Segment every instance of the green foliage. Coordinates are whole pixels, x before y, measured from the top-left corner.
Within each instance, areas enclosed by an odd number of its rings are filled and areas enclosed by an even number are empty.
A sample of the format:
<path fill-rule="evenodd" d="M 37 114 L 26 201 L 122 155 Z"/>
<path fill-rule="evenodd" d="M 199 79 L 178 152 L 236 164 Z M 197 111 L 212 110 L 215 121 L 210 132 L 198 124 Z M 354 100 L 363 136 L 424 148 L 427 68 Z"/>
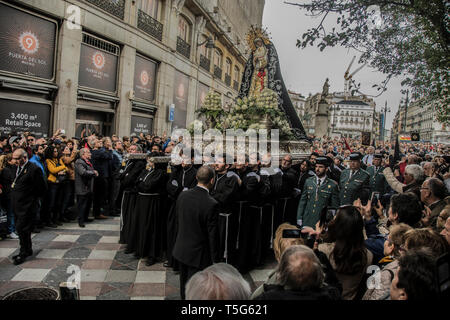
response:
<path fill-rule="evenodd" d="M 292 139 L 292 131 L 284 113 L 278 107 L 278 98 L 276 93 L 269 89 L 264 89 L 258 97 L 245 97 L 242 99 L 238 98 L 232 106 L 229 112 L 225 112 L 221 104 L 220 96 L 214 92 L 210 92 L 207 96 L 203 105 L 196 113 L 206 118 L 207 127 L 217 129 L 221 131 L 228 129 L 241 129 L 245 131 L 249 129 L 279 129 L 280 139 Z M 188 129 L 193 132 L 194 123 Z"/>
<path fill-rule="evenodd" d="M 413 96 L 416 100 L 427 101 L 433 101 L 437 111 L 439 122 L 450 123 L 450 111 L 449 78 L 450 56 L 449 48 L 450 42 L 450 2 L 442 0 L 312 0 L 305 4 L 294 4 L 307 11 L 309 15 L 322 17 L 321 23 L 316 28 L 312 28 L 303 34 L 301 40 L 297 40 L 297 46 L 303 48 L 316 45 L 321 50 L 338 45 L 348 48 L 352 48 L 362 53 L 359 62 L 368 64 L 386 75 L 386 79 L 376 87 L 380 95 L 384 92 L 389 81 L 393 77 L 403 77 L 402 86 L 411 88 Z M 335 16 L 338 27 L 331 30 L 325 30 L 324 21 L 329 16 Z M 373 11 L 374 8 L 380 11 Z"/>

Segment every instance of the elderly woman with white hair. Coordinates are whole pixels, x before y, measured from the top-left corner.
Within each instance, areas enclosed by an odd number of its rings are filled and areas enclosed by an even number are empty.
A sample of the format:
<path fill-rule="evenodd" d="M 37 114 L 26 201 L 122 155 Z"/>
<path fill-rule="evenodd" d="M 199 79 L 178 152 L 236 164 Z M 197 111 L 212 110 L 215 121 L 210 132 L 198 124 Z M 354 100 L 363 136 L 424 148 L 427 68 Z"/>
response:
<path fill-rule="evenodd" d="M 383 172 L 383 173 L 388 183 L 392 189 L 398 193 L 413 192 L 420 200 L 420 187 L 423 182 L 425 177 L 423 168 L 419 165 L 415 164 L 410 164 L 412 165 L 407 165 L 405 169 L 404 180 L 405 183 L 401 183 L 394 175 L 390 167 L 386 167 Z"/>
<path fill-rule="evenodd" d="M 186 286 L 186 300 L 249 300 L 251 292 L 250 285 L 234 267 L 228 264 L 222 263 L 211 265 L 211 266 L 193 275 L 188 282 Z"/>

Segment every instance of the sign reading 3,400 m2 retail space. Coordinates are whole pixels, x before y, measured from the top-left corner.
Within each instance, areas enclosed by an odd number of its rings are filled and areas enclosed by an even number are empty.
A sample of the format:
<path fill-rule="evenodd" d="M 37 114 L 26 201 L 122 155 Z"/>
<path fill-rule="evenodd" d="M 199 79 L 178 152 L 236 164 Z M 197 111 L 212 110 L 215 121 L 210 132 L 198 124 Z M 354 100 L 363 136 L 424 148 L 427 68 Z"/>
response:
<path fill-rule="evenodd" d="M 18 132 L 16 133 L 30 132 L 34 134 L 38 137 L 46 136 L 49 134 L 50 120 L 50 105 L 37 103 L 4 99 L 0 99 L 0 132 L 5 133 L 9 133 L 13 131 Z"/>
<path fill-rule="evenodd" d="M 54 21 L 31 14 L 0 2 L 0 70 L 4 71 L 48 80 L 52 80 L 54 76 L 54 62 L 56 43 L 57 24 Z"/>

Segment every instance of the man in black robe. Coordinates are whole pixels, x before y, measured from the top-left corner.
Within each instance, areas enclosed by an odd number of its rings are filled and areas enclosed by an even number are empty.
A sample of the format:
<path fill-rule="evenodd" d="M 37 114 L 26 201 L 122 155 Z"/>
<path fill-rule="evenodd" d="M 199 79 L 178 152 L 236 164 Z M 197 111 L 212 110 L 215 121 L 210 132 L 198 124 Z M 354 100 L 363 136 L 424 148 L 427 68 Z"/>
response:
<path fill-rule="evenodd" d="M 128 243 L 130 220 L 132 215 L 136 197 L 135 186 L 137 178 L 145 168 L 146 164 L 145 160 L 141 159 L 130 159 L 122 163 L 122 168 L 119 172 L 120 187 L 123 192 L 121 210 L 121 222 L 120 243 L 124 244 Z M 142 151 L 141 147 L 137 145 L 131 145 L 129 148 L 129 153 L 132 154 L 141 153 Z"/>
<path fill-rule="evenodd" d="M 259 167 L 261 162 L 259 154 L 255 153 L 245 157 L 245 162 L 238 157 L 237 169 L 241 178 L 242 182 L 240 194 L 240 200 L 246 201 L 239 211 L 239 219 L 237 251 L 236 266 L 242 274 L 251 270 L 261 262 L 261 254 L 262 250 L 261 241 L 262 237 L 261 233 L 262 229 L 261 212 L 261 208 L 263 208 L 270 193 L 270 180 L 268 175 L 260 176 Z"/>
<path fill-rule="evenodd" d="M 162 254 L 163 250 L 163 239 L 165 224 L 163 220 L 162 202 L 161 199 L 165 192 L 166 175 L 165 168 L 166 163 L 155 163 L 155 157 L 161 155 L 157 152 L 153 152 L 147 156 L 147 169 L 142 171 L 137 180 L 136 189 L 138 193 L 131 224 L 131 235 L 130 240 L 126 250 L 134 252 L 137 258 L 147 257 L 147 266 L 153 265 Z"/>
<path fill-rule="evenodd" d="M 298 172 L 293 169 L 292 164 L 292 156 L 289 154 L 284 156 L 281 162 L 280 168 L 282 172 L 282 183 L 280 196 L 277 202 L 276 207 L 276 216 L 274 229 L 276 230 L 281 223 L 288 222 L 294 225 L 296 217 L 294 214 L 295 212 L 295 195 L 294 188 L 298 187 L 296 185 L 299 178 Z"/>
<path fill-rule="evenodd" d="M 238 175 L 232 171 L 228 171 L 230 164 L 226 164 L 226 156 L 220 155 L 216 155 L 215 160 L 215 164 L 216 180 L 210 194 L 219 204 L 219 212 L 220 252 L 228 263 L 230 256 L 233 256 L 236 243 L 236 239 L 238 219 L 237 214 L 232 214 L 234 204 L 238 196 L 241 181 Z"/>
<path fill-rule="evenodd" d="M 195 153 L 192 149 L 190 155 L 181 152 L 182 161 L 180 166 L 176 166 L 172 167 L 172 171 L 166 187 L 169 198 L 169 202 L 168 206 L 169 208 L 167 216 L 167 247 L 166 254 L 167 262 L 163 264 L 166 267 L 171 267 L 175 270 L 178 270 L 178 263 L 173 259 L 172 254 L 173 247 L 175 243 L 178 228 L 176 212 L 175 210 L 176 206 L 176 202 L 180 194 L 184 191 L 194 188 L 197 184 L 196 176 L 197 170 L 194 166 Z"/>

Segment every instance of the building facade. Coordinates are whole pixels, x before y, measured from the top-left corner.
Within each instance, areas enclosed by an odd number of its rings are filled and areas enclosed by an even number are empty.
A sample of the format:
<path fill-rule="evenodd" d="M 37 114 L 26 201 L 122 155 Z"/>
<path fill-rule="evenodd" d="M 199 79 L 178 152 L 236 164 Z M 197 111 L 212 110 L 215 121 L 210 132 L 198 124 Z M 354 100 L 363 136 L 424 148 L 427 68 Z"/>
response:
<path fill-rule="evenodd" d="M 237 96 L 246 60 L 245 34 L 251 25 L 261 25 L 265 0 L 99 0 L 28 0 L 6 1 L 0 0 L 0 90 L 0 128 L 1 132 L 30 131 L 39 136 L 51 135 L 57 128 L 64 128 L 68 137 L 97 132 L 104 135 L 128 136 L 132 133 L 170 133 L 172 129 L 185 127 L 195 119 L 195 111 L 210 90 L 218 91 L 225 105 Z"/>
<path fill-rule="evenodd" d="M 369 132 L 374 133 L 378 127 L 374 123 L 376 116 L 374 110 L 374 108 L 364 101 L 354 100 L 343 100 L 336 102 L 331 115 L 331 134 L 339 134 L 342 136 L 350 138 L 357 138 L 361 137 L 361 132 Z M 373 134 L 371 138 L 374 138 Z"/>
<path fill-rule="evenodd" d="M 300 119 L 303 119 L 305 112 L 306 98 L 302 95 L 291 90 L 288 90 L 288 93 L 296 112 Z"/>
<path fill-rule="evenodd" d="M 420 140 L 423 141 L 438 143 L 450 143 L 450 133 L 446 125 L 437 121 L 436 116 L 436 112 L 432 105 L 430 104 L 423 105 L 420 100 L 410 103 L 407 110 L 406 121 L 406 133 L 419 133 Z"/>
<path fill-rule="evenodd" d="M 328 118 L 328 136 L 334 137 L 346 136 L 344 137 L 355 138 L 361 137 L 361 131 L 372 132 L 372 139 L 379 140 L 379 128 L 380 124 L 379 117 L 379 113 L 375 112 L 375 101 L 366 97 L 353 96 L 347 101 L 341 93 L 333 93 L 326 99 L 329 105 Z M 319 103 L 321 99 L 321 94 L 317 93 L 308 97 L 305 103 L 304 114 L 301 118 L 306 130 L 307 134 L 311 135 L 315 135 L 316 122 L 316 118 L 319 108 Z"/>

